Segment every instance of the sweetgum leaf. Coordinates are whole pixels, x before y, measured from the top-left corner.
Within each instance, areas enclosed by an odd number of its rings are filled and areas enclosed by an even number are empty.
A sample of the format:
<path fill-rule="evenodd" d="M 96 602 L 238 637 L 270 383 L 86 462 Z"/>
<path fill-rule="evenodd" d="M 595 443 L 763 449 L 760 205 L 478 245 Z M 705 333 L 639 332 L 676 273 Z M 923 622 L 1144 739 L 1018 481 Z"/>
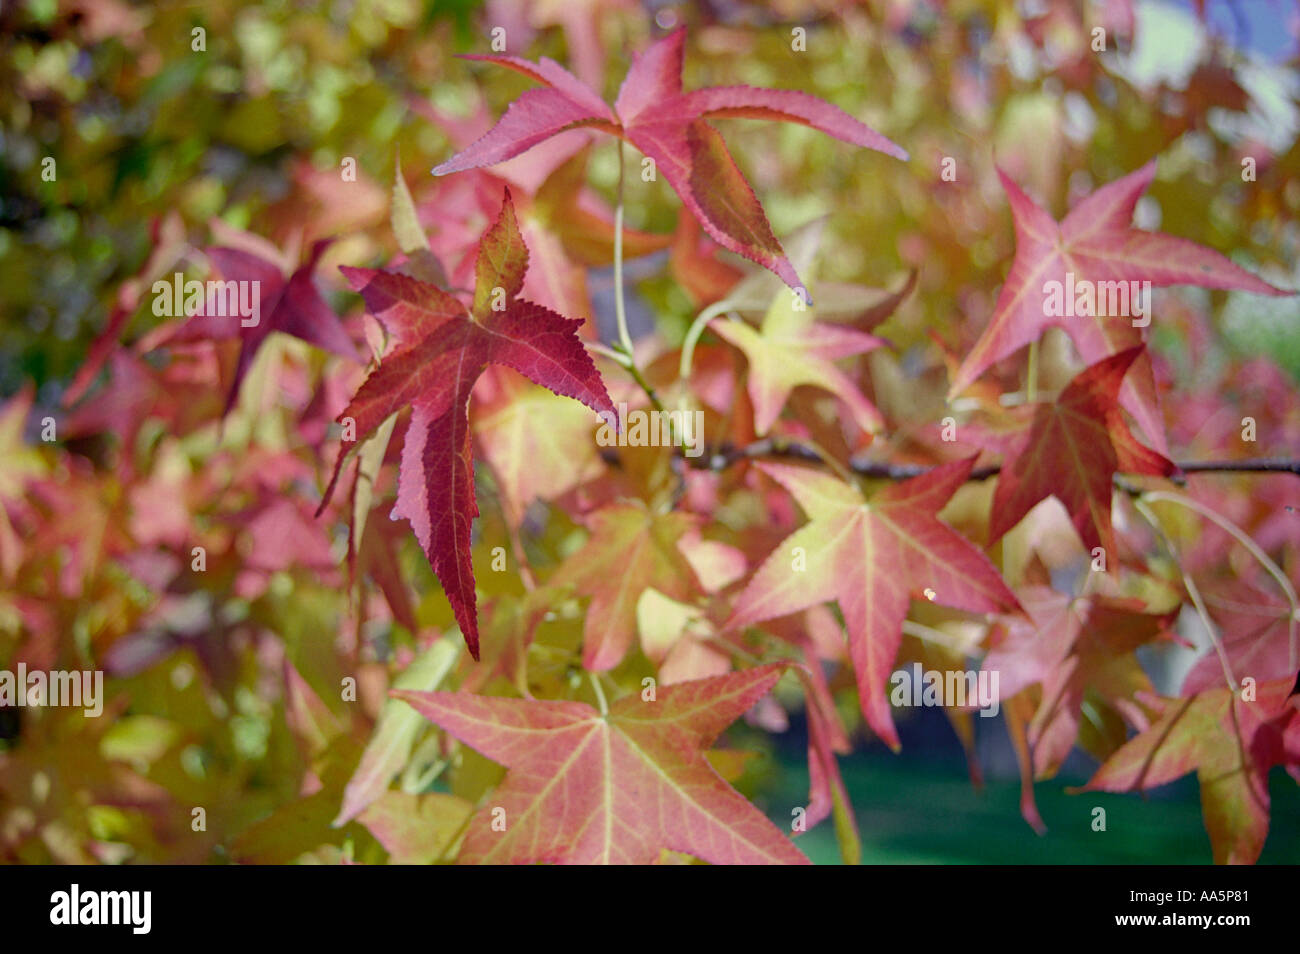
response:
<path fill-rule="evenodd" d="M 849 652 L 857 678 L 863 715 L 873 730 L 895 749 L 899 745 L 885 688 L 898 651 L 910 597 L 929 589 L 936 603 L 979 613 L 1019 609 L 1019 605 L 986 555 L 935 516 L 969 476 L 974 458 L 938 466 L 926 474 L 888 486 L 865 500 L 857 490 L 834 477 L 809 468 L 767 463 L 756 465 L 792 493 L 809 517 L 809 523 L 789 537 L 768 556 L 739 596 L 727 629 L 751 625 L 836 600 L 847 623 Z M 794 562 L 802 557 L 803 570 Z"/>
<path fill-rule="evenodd" d="M 1072 317 L 1049 316 L 1045 304 L 1044 284 L 1054 281 L 1066 284 L 1069 272 L 1077 282 L 1148 281 L 1154 286 L 1193 285 L 1205 288 L 1242 290 L 1267 295 L 1291 294 L 1261 280 L 1213 250 L 1182 238 L 1132 228 L 1133 208 L 1156 176 L 1155 159 L 1140 169 L 1095 191 L 1076 205 L 1059 224 L 1029 198 L 1010 177 L 999 169 L 999 176 L 1010 201 L 1016 236 L 1016 255 L 1000 293 L 990 322 L 955 374 L 949 393 L 950 399 L 970 386 L 989 366 L 1039 338 L 1049 325 L 1062 328 L 1074 343 L 1085 363 L 1092 365 L 1113 354 L 1143 344 L 1143 328 L 1135 327 L 1131 317 L 1100 314 Z M 1163 453 L 1166 440 L 1149 359 L 1142 356 L 1133 379 L 1123 386 L 1119 403 L 1133 415 L 1150 441 Z"/>
<path fill-rule="evenodd" d="M 469 393 L 490 362 L 509 367 L 557 394 L 577 399 L 594 410 L 615 414 L 602 380 L 576 333 L 583 320 L 569 319 L 519 297 L 529 259 L 507 189 L 499 217 L 483 236 L 476 265 L 477 284 L 471 310 L 449 294 L 419 280 L 393 272 L 343 269 L 395 343 L 337 419 L 355 421 L 357 442 L 363 441 L 392 414 L 410 404 L 412 412 L 401 454 L 397 499 L 392 516 L 407 518 L 444 590 L 473 657 L 478 658 L 477 600 L 470 551 L 472 521 L 477 515 L 468 413 Z M 328 504 L 349 447 L 342 448 L 318 512 Z"/>
<path fill-rule="evenodd" d="M 1011 697 L 1033 683 L 1042 684 L 1042 699 L 1029 724 L 1027 739 L 1032 755 L 1035 777 L 1041 779 L 1054 775 L 1079 738 L 1086 695 L 1092 694 L 1089 704 L 1095 712 L 1102 703 L 1130 724 L 1144 729 L 1147 715 L 1136 699 L 1154 691 L 1134 652 L 1138 647 L 1167 636 L 1173 615 L 1142 612 L 1141 601 L 1099 595 L 1075 598 L 1037 584 L 1016 591 L 1026 616 L 1003 621 L 993 628 L 993 647 L 984 660 L 983 669 L 1000 673 L 999 691 L 1003 697 Z"/>
<path fill-rule="evenodd" d="M 582 702 L 512 699 L 446 692 L 393 692 L 399 698 L 470 747 L 507 768 L 507 775 L 469 827 L 458 861 L 469 863 L 641 864 L 655 862 L 663 849 L 688 853 L 714 864 L 808 863 L 790 840 L 717 774 L 704 753 L 730 723 L 754 705 L 779 679 L 782 666 L 770 665 L 741 672 L 659 688 L 654 701 L 643 701 L 639 692 L 612 703 L 606 717 Z M 504 812 L 504 830 L 493 830 L 494 813 Z"/>
<path fill-rule="evenodd" d="M 505 161 L 562 132 L 588 126 L 626 139 L 650 158 L 686 206 L 718 244 L 769 269 L 794 289 L 805 288 L 776 238 L 759 203 L 717 131 L 705 120 L 715 117 L 775 119 L 806 125 L 850 143 L 906 160 L 906 151 L 836 107 L 803 92 L 761 89 L 744 86 L 714 87 L 684 93 L 681 86 L 685 32 L 681 27 L 655 43 L 634 59 L 611 110 L 593 90 L 548 58 L 535 63 L 511 56 L 467 56 L 516 70 L 546 86 L 520 95 L 488 134 L 432 170 L 437 176 Z"/>
<path fill-rule="evenodd" d="M 1167 476 L 1175 470 L 1174 463 L 1137 441 L 1128 430 L 1117 399 L 1124 377 L 1143 350 L 1140 346 L 1113 355 L 1084 370 L 1069 383 L 1054 402 L 1036 404 L 1028 430 L 1012 441 L 995 490 L 990 527 L 990 541 L 999 539 L 1045 498 L 1053 495 L 1064 504 L 1087 550 L 1103 547 L 1114 563 L 1115 548 L 1111 523 L 1112 480 L 1116 472 Z"/>
<path fill-rule="evenodd" d="M 593 514 L 588 523 L 593 534 L 585 545 L 563 564 L 552 581 L 555 585 L 573 585 L 580 595 L 592 597 L 584 625 L 583 667 L 594 672 L 612 668 L 624 658 L 636 630 L 636 608 L 643 591 L 652 587 L 667 596 L 682 601 L 699 591 L 699 581 L 677 542 L 696 524 L 688 513 L 654 514 L 639 502 L 613 504 Z"/>
<path fill-rule="evenodd" d="M 1291 679 L 1260 683 L 1248 702 L 1239 692 L 1226 688 L 1208 690 L 1190 698 L 1165 700 L 1163 714 L 1146 730 L 1129 741 L 1098 769 L 1084 789 L 1117 792 L 1155 788 L 1195 771 L 1200 785 L 1203 814 L 1216 863 L 1254 864 L 1262 850 L 1269 826 L 1268 773 L 1273 766 L 1285 765 L 1294 772 L 1300 762 L 1300 712 Z"/>
<path fill-rule="evenodd" d="M 1250 675 L 1258 681 L 1295 678 L 1297 674 L 1297 634 L 1300 630 L 1300 616 L 1295 616 L 1289 603 L 1278 595 L 1276 587 L 1260 588 L 1243 579 L 1231 579 L 1203 585 L 1202 592 L 1210 617 L 1222 630 L 1222 646 L 1233 672 L 1239 676 Z M 1189 695 L 1223 684 L 1223 668 L 1217 653 L 1210 649 L 1187 674 L 1182 687 L 1182 695 Z"/>
<path fill-rule="evenodd" d="M 748 362 L 747 388 L 754 407 L 754 432 L 761 437 L 769 432 L 794 389 L 800 386 L 814 386 L 834 394 L 843 401 L 861 430 L 874 433 L 880 430 L 884 422 L 878 410 L 862 394 L 851 378 L 834 364 L 835 360 L 869 352 L 885 344 L 882 339 L 847 326 L 816 322 L 812 308 L 800 310 L 793 307 L 790 295 L 782 294 L 773 302 L 758 331 L 741 321 L 715 319 L 710 325 L 711 330 L 743 352 Z"/>
<path fill-rule="evenodd" d="M 535 499 L 551 500 L 600 475 L 605 469 L 594 440 L 592 415 L 581 405 L 528 382 L 503 381 L 501 397 L 486 414 L 481 403 L 474 423 L 475 433 L 484 457 L 495 475 L 511 522 L 517 525 L 522 521 L 525 509 Z"/>

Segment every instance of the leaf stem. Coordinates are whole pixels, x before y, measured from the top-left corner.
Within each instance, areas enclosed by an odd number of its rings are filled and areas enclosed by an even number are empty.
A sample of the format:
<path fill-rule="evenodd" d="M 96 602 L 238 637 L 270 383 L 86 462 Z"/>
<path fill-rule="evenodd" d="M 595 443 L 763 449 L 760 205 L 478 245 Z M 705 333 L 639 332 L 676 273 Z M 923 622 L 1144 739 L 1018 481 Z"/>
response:
<path fill-rule="evenodd" d="M 732 309 L 733 303 L 728 299 L 724 298 L 704 308 L 694 320 L 683 339 L 681 356 L 679 366 L 679 378 L 684 381 L 689 379 L 692 367 L 695 348 L 705 329 L 712 319 Z"/>
<path fill-rule="evenodd" d="M 600 684 L 599 675 L 594 672 L 589 672 L 588 675 L 599 705 L 599 710 L 602 718 L 608 716 L 608 707 L 605 695 L 603 689 Z"/>
<path fill-rule="evenodd" d="M 1188 496 L 1164 491 L 1150 491 L 1141 496 L 1146 501 L 1165 501 L 1178 504 L 1192 510 L 1215 523 L 1232 536 L 1246 549 L 1275 580 L 1287 600 L 1291 610 L 1288 634 L 1288 667 L 1295 670 L 1297 664 L 1297 623 L 1300 619 L 1300 603 L 1296 591 L 1283 571 L 1243 530 L 1221 515 Z"/>
<path fill-rule="evenodd" d="M 1039 350 L 1039 339 L 1035 339 L 1029 345 L 1026 391 L 1026 403 L 1035 403 L 1037 395 L 1037 385 Z"/>
<path fill-rule="evenodd" d="M 623 141 L 617 138 L 618 162 L 617 201 L 615 211 L 614 264 L 615 304 L 619 343 L 630 359 L 634 351 L 627 324 L 624 291 L 623 260 L 624 185 L 625 175 L 625 165 Z"/>
<path fill-rule="evenodd" d="M 626 369 L 645 393 L 656 410 L 663 411 L 663 406 L 656 393 L 646 380 L 635 362 L 633 345 L 628 328 L 625 303 L 623 249 L 624 196 L 625 166 L 623 142 L 620 137 L 617 142 L 618 160 L 617 202 L 615 209 L 614 261 L 615 306 L 618 341 L 613 348 L 588 345 L 599 353 L 606 354 Z"/>
<path fill-rule="evenodd" d="M 903 633 L 950 650 L 961 652 L 965 648 L 956 637 L 937 629 L 909 620 L 904 620 L 902 627 Z"/>
<path fill-rule="evenodd" d="M 1190 597 L 1219 659 L 1228 687 L 1235 693 L 1239 687 L 1234 676 L 1224 647 L 1213 622 L 1208 613 L 1197 586 L 1191 576 L 1182 565 L 1172 543 L 1146 499 L 1139 497 L 1134 503 L 1135 507 L 1152 527 L 1177 567 Z"/>
<path fill-rule="evenodd" d="M 607 346 L 602 343 L 595 341 L 584 340 L 583 343 L 586 348 L 594 353 L 613 361 L 626 369 L 631 366 L 631 357 L 622 351 Z"/>

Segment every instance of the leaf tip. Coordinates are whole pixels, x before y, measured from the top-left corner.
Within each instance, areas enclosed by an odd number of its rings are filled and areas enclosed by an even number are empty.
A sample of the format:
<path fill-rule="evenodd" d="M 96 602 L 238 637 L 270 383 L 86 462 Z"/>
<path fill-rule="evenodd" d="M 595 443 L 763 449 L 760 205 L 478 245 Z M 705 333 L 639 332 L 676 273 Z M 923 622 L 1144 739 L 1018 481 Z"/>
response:
<path fill-rule="evenodd" d="M 910 155 L 908 151 L 890 140 L 886 140 L 886 146 L 879 149 L 879 151 L 905 162 L 910 161 Z"/>
<path fill-rule="evenodd" d="M 340 265 L 338 269 L 353 290 L 359 292 L 367 285 L 374 274 L 374 270 L 344 265 Z"/>

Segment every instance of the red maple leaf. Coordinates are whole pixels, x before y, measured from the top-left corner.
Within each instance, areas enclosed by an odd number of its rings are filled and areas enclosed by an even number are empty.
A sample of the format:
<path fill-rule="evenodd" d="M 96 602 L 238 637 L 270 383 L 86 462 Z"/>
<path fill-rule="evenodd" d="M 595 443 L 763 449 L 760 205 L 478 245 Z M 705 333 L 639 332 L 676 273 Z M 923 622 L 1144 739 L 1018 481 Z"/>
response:
<path fill-rule="evenodd" d="M 470 823 L 458 860 L 469 863 L 652 863 L 664 849 L 688 853 L 714 864 L 808 863 L 789 839 L 718 775 L 703 754 L 727 726 L 761 699 L 780 677 L 781 664 L 658 688 L 653 700 L 636 693 L 612 703 L 606 716 L 582 702 L 497 698 L 466 693 L 395 691 L 391 693 L 468 745 L 509 770 L 485 809 Z"/>
<path fill-rule="evenodd" d="M 937 603 L 979 613 L 1019 609 L 1019 604 L 990 561 L 975 546 L 935 516 L 969 476 L 974 458 L 941 465 L 924 474 L 883 488 L 865 500 L 856 488 L 810 468 L 768 463 L 755 465 L 792 493 L 811 521 L 782 542 L 759 568 L 737 601 L 727 628 L 751 625 L 834 600 L 844 615 L 863 714 L 871 728 L 894 749 L 899 747 L 885 690 L 887 677 L 897 655 L 911 595 L 924 593 Z"/>
<path fill-rule="evenodd" d="M 1107 554 L 1115 554 L 1111 518 L 1112 481 L 1116 472 L 1165 476 L 1175 471 L 1175 464 L 1137 441 L 1126 427 L 1117 397 L 1127 371 L 1143 349 L 1136 347 L 1112 356 L 1082 371 L 1067 385 L 1055 401 L 1036 404 L 1028 431 L 1011 439 L 994 495 L 990 524 L 990 541 L 996 541 L 1017 524 L 1039 502 L 1053 495 L 1064 504 L 1088 552 L 1103 546 Z"/>
<path fill-rule="evenodd" d="M 398 494 L 393 516 L 407 518 L 446 593 L 471 653 L 478 659 L 476 596 L 470 553 L 471 523 L 477 514 L 467 405 L 473 385 L 491 362 L 509 367 L 556 393 L 577 399 L 598 412 L 616 413 L 599 375 L 576 333 L 583 319 L 569 319 L 519 297 L 529 258 L 507 189 L 500 214 L 481 240 L 476 267 L 477 281 L 471 308 L 435 286 L 395 272 L 344 267 L 343 272 L 395 343 L 336 420 L 353 420 L 358 444 L 394 413 L 409 405 L 413 408 L 399 464 Z M 350 444 L 342 448 L 318 515 L 329 501 Z"/>
<path fill-rule="evenodd" d="M 950 386 L 949 399 L 970 386 L 989 366 L 1039 338 L 1049 325 L 1062 328 L 1073 342 L 1086 365 L 1143 343 L 1143 317 L 1118 315 L 1096 304 L 1102 282 L 1125 283 L 1125 288 L 1114 288 L 1117 299 L 1132 281 L 1147 281 L 1153 286 L 1191 285 L 1216 289 L 1237 289 L 1269 295 L 1291 294 L 1266 283 L 1209 248 L 1182 238 L 1132 228 L 1134 207 L 1156 175 L 1155 159 L 1140 169 L 1101 188 L 1075 205 L 1059 224 L 1025 194 L 1005 172 L 997 172 L 1010 201 L 1016 236 L 1016 254 L 988 325 L 960 367 Z M 1142 357 L 1134 377 L 1124 385 L 1120 400 L 1158 450 L 1165 450 L 1165 439 L 1149 357 Z M 1057 282 L 1062 292 L 1074 301 L 1069 289 L 1093 288 L 1094 307 L 1087 314 L 1051 314 L 1047 284 Z"/>
<path fill-rule="evenodd" d="M 505 161 L 562 132 L 588 126 L 627 140 L 653 161 L 707 232 L 721 245 L 770 269 L 795 290 L 803 287 L 766 218 L 759 203 L 716 130 L 705 120 L 711 117 L 737 117 L 781 120 L 805 124 L 842 140 L 906 160 L 907 152 L 833 105 L 803 92 L 736 86 L 710 87 L 685 93 L 681 86 L 685 30 L 681 27 L 655 43 L 633 61 L 612 110 L 599 95 L 550 58 L 535 63 L 513 56 L 468 55 L 464 58 L 490 62 L 516 70 L 546 86 L 523 93 L 485 136 L 433 170 L 435 176 Z"/>

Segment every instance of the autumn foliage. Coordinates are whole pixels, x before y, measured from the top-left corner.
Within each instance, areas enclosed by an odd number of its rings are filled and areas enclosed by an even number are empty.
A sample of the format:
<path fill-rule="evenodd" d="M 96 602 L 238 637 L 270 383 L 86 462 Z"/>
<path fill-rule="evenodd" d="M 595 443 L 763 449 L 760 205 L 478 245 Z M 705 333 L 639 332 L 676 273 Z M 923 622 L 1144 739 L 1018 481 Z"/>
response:
<path fill-rule="evenodd" d="M 39 390 L 24 378 L 0 410 L 0 668 L 104 672 L 103 716 L 55 706 L 0 708 L 0 859 L 23 862 L 806 863 L 799 836 L 825 823 L 850 863 L 870 838 L 840 766 L 877 742 L 899 752 L 909 711 L 894 674 L 909 668 L 994 680 L 998 719 L 981 718 L 990 700 L 938 698 L 979 788 L 979 738 L 997 732 L 1016 755 L 1024 821 L 1044 830 L 1034 791 L 1081 758 L 1091 778 L 1073 788 L 1086 826 L 1093 792 L 1145 792 L 1195 774 L 1214 861 L 1254 863 L 1269 839 L 1271 770 L 1300 781 L 1300 463 L 1300 345 L 1229 333 L 1232 313 L 1280 307 L 1293 323 L 1297 153 L 1210 129 L 1206 114 L 1241 107 L 1229 49 L 1216 47 L 1176 95 L 1127 77 L 1119 58 L 1141 29 L 1128 3 L 1051 3 L 1023 18 L 1001 3 L 806 5 L 804 20 L 736 24 L 684 5 L 666 19 L 614 1 L 554 21 L 551 4 L 515 3 L 497 48 L 490 6 L 459 36 L 451 23 L 394 22 L 362 51 L 369 79 L 343 82 L 360 142 L 247 150 L 288 182 L 275 201 L 230 181 L 221 204 L 153 205 L 147 253 L 115 275 L 96 335 Z M 148 50 L 157 58 L 232 57 L 222 12 L 207 26 L 212 50 L 154 51 L 173 14 L 145 23 L 111 2 L 58 26 L 77 42 Z M 798 806 L 770 802 L 730 727 L 806 736 L 808 795 Z M 204 301 L 176 315 L 186 280 L 257 291 L 259 321 Z M 296 80 L 263 63 L 226 102 L 274 104 Z M 144 57 L 118 68 L 134 83 L 169 68 Z M 998 53 L 1014 46 L 1037 64 L 1029 79 Z M 88 172 L 65 160 L 56 185 Z M 1097 837 L 1138 838 L 1115 821 Z M 1089 113 L 1091 132 L 1060 117 Z"/>

